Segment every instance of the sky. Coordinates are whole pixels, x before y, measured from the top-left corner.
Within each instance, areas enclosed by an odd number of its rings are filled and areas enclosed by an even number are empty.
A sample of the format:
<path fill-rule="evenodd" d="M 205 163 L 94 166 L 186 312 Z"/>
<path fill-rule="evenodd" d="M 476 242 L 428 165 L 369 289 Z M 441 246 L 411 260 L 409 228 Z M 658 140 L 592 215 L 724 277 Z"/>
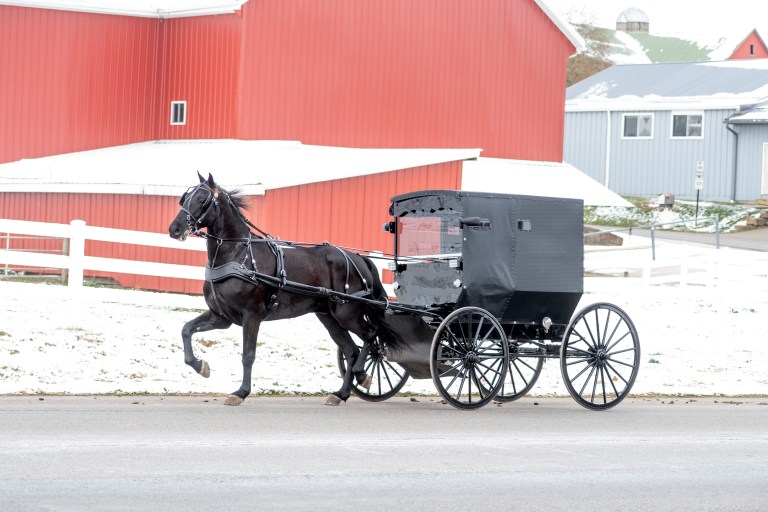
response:
<path fill-rule="evenodd" d="M 633 6 L 646 13 L 650 21 L 650 32 L 655 35 L 673 35 L 703 42 L 715 42 L 721 37 L 731 38 L 742 31 L 745 38 L 752 29 L 757 28 L 764 40 L 768 40 L 768 0 L 718 0 L 712 1 L 690 0 L 545 0 L 546 5 L 564 15 L 571 22 L 592 21 L 594 25 L 606 28 L 615 28 L 616 19 L 622 11 Z"/>

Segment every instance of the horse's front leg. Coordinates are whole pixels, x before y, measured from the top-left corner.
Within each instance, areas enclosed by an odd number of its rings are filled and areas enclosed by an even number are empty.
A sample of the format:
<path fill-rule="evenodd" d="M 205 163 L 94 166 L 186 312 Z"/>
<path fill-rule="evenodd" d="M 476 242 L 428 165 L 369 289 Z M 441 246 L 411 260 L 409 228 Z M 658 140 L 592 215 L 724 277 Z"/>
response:
<path fill-rule="evenodd" d="M 234 406 L 240 405 L 251 392 L 252 369 L 255 359 L 255 354 L 257 343 L 258 333 L 261 321 L 261 316 L 257 315 L 251 315 L 243 320 L 243 349 L 242 356 L 243 376 L 241 385 L 239 389 L 228 396 L 223 404 L 227 405 Z"/>
<path fill-rule="evenodd" d="M 195 356 L 192 346 L 192 336 L 194 333 L 208 331 L 216 329 L 227 329 L 232 323 L 209 310 L 190 321 L 185 324 L 182 330 L 182 337 L 185 359 L 185 363 L 193 368 L 197 373 L 206 378 L 210 376 L 210 368 L 207 362 Z"/>

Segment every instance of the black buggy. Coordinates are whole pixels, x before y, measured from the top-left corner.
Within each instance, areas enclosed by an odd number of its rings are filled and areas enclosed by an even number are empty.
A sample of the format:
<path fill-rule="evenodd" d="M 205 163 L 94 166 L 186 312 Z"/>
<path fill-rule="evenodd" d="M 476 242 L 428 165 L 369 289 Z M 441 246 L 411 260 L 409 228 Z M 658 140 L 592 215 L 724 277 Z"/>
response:
<path fill-rule="evenodd" d="M 366 356 L 365 369 L 373 378 L 370 388 L 355 384 L 352 391 L 364 400 L 379 401 L 392 397 L 402 389 L 409 377 L 420 379 L 431 378 L 441 396 L 453 406 L 465 409 L 478 408 L 493 400 L 512 402 L 530 391 L 538 379 L 545 359 L 559 359 L 563 380 L 570 394 L 581 406 L 598 411 L 616 406 L 629 392 L 638 374 L 640 351 L 638 334 L 628 315 L 614 304 L 600 303 L 589 305 L 574 314 L 583 295 L 583 205 L 582 200 L 439 190 L 414 192 L 393 197 L 390 212 L 393 220 L 383 225 L 394 240 L 393 285 L 397 301 L 386 305 L 384 327 Z M 339 367 L 344 375 L 347 363 L 342 352 L 338 352 Z"/>

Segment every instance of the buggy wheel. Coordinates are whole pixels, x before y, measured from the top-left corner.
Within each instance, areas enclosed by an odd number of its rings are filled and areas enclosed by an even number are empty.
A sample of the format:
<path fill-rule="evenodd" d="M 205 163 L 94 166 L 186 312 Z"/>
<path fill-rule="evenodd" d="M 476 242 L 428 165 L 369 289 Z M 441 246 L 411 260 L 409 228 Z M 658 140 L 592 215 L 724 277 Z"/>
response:
<path fill-rule="evenodd" d="M 371 379 L 370 388 L 366 389 L 353 378 L 352 393 L 363 400 L 375 402 L 386 400 L 396 395 L 406 383 L 410 375 L 407 370 L 397 364 L 385 359 L 381 343 L 378 337 L 370 345 L 370 349 L 365 359 L 364 370 Z M 342 351 L 337 349 L 337 361 L 342 377 L 346 374 L 347 363 L 346 358 Z M 356 341 L 357 346 L 360 350 L 363 346 Z"/>
<path fill-rule="evenodd" d="M 564 382 L 570 394 L 583 407 L 594 410 L 604 410 L 613 407 L 626 397 L 635 381 L 639 368 L 640 352 L 638 332 L 626 313 L 616 306 L 606 303 L 596 303 L 581 310 L 571 321 L 565 333 L 561 347 L 560 364 Z"/>
<path fill-rule="evenodd" d="M 477 307 L 465 307 L 452 312 L 441 322 L 433 338 L 430 354 L 430 368 L 433 381 L 438 391 L 444 399 L 454 407 L 465 409 L 479 408 L 493 399 L 501 389 L 506 375 L 509 353 L 509 348 L 505 332 L 497 319 L 485 310 Z"/>
<path fill-rule="evenodd" d="M 510 402 L 525 396 L 534 386 L 542 370 L 544 359 L 538 346 L 527 341 L 509 340 L 509 363 L 507 367 L 507 373 L 501 389 L 494 399 L 503 402 Z"/>

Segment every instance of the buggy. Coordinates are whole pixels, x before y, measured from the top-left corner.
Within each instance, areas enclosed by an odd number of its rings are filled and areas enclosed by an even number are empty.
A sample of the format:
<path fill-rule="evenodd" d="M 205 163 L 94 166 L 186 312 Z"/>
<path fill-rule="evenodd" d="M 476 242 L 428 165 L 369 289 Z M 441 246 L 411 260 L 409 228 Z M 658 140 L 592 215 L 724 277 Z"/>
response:
<path fill-rule="evenodd" d="M 545 359 L 558 359 L 565 386 L 572 397 L 583 407 L 596 410 L 612 408 L 627 396 L 638 374 L 640 352 L 638 332 L 626 312 L 610 303 L 591 303 L 574 314 L 583 296 L 583 204 L 582 200 L 429 189 L 393 197 L 389 212 L 392 219 L 383 226 L 393 237 L 394 255 L 389 267 L 394 276 L 393 289 L 398 302 L 385 304 L 383 327 L 366 356 L 365 367 L 374 379 L 370 388 L 355 384 L 351 391 L 363 399 L 375 401 L 388 399 L 402 389 L 409 377 L 432 380 L 445 402 L 462 409 L 474 409 L 493 401 L 513 401 L 527 394 L 537 382 Z M 342 375 L 347 368 L 344 354 L 339 350 L 338 360 Z"/>

